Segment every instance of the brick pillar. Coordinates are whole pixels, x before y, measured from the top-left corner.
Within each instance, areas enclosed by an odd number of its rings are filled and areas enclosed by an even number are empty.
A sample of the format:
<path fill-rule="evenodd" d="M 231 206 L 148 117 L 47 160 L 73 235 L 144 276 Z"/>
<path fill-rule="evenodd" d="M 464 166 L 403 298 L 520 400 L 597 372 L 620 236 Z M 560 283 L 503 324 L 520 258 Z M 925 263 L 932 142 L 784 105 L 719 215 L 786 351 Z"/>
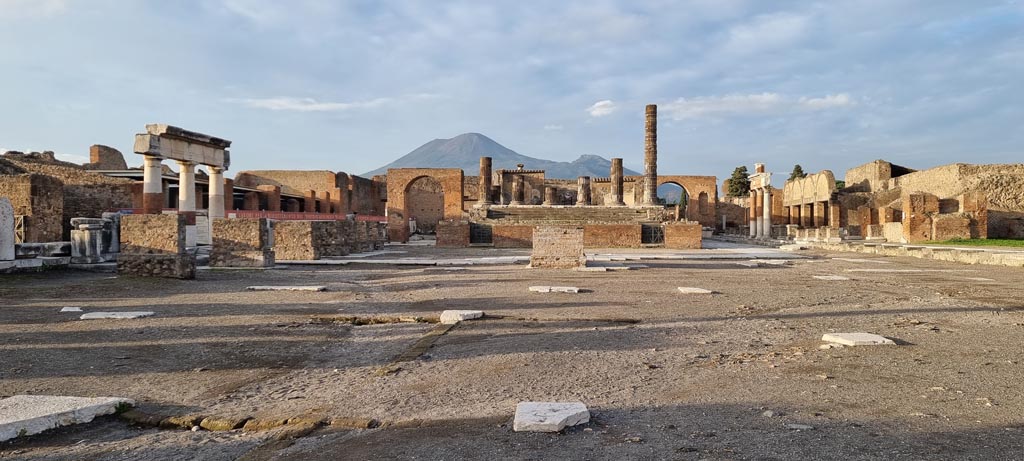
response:
<path fill-rule="evenodd" d="M 286 202 L 286 211 L 291 212 L 300 212 L 300 202 L 293 198 L 289 198 Z"/>
<path fill-rule="evenodd" d="M 513 175 L 512 180 L 512 199 L 510 205 L 523 205 L 525 191 L 524 190 L 524 179 L 522 175 Z"/>
<path fill-rule="evenodd" d="M 802 228 L 810 228 L 813 224 L 813 206 L 810 204 L 801 204 L 801 220 L 800 224 Z"/>
<path fill-rule="evenodd" d="M 330 192 L 326 191 L 319 191 L 319 208 L 317 211 L 320 213 L 331 213 L 331 196 Z"/>
<path fill-rule="evenodd" d="M 623 169 L 622 158 L 612 158 L 611 163 L 612 161 L 610 174 L 611 184 L 611 206 L 624 206 L 623 193 Z"/>
<path fill-rule="evenodd" d="M 556 199 L 556 188 L 552 186 L 544 186 L 544 200 L 543 205 L 550 206 L 555 205 Z"/>
<path fill-rule="evenodd" d="M 646 106 L 645 139 L 645 159 L 643 205 L 655 205 L 657 197 L 657 105 L 651 104 Z"/>
<path fill-rule="evenodd" d="M 314 213 L 317 211 L 316 206 L 316 190 L 310 190 L 305 193 L 304 198 L 304 211 L 308 213 Z"/>
<path fill-rule="evenodd" d="M 482 206 L 492 204 L 490 197 L 490 193 L 492 185 L 492 157 L 480 157 L 479 176 L 479 192 L 478 205 Z"/>
<path fill-rule="evenodd" d="M 257 187 L 261 195 L 265 196 L 267 204 L 267 211 L 275 211 L 277 212 L 281 211 L 281 190 L 280 186 L 272 185 L 261 185 Z"/>
<path fill-rule="evenodd" d="M 819 201 L 813 203 L 813 217 L 814 227 L 823 227 L 826 223 L 825 219 L 826 209 L 826 203 Z"/>
<path fill-rule="evenodd" d="M 234 193 L 233 180 L 225 177 L 224 186 L 224 204 L 225 210 L 234 210 L 235 208 Z"/>
<path fill-rule="evenodd" d="M 591 199 L 590 176 L 580 176 L 578 179 L 578 192 L 576 206 L 587 206 L 591 204 Z"/>
<path fill-rule="evenodd" d="M 162 182 L 162 177 L 161 158 L 147 155 L 144 158 L 143 213 L 150 214 L 160 214 L 166 202 Z"/>
<path fill-rule="evenodd" d="M 259 193 L 252 191 L 249 192 L 246 192 L 244 196 L 243 207 L 244 210 L 259 211 Z"/>
<path fill-rule="evenodd" d="M 348 191 L 340 188 L 334 188 L 331 194 L 331 203 L 332 213 L 343 214 L 347 214 L 346 206 L 344 204 L 344 199 Z"/>
<path fill-rule="evenodd" d="M 757 221 L 757 195 L 756 191 L 752 189 L 749 193 L 749 204 L 748 208 L 749 228 L 749 237 L 756 237 Z"/>
<path fill-rule="evenodd" d="M 841 214 L 840 205 L 837 203 L 828 203 L 827 205 L 829 209 L 829 218 L 828 223 L 829 227 L 838 228 L 842 227 L 841 224 Z M 875 222 L 877 225 L 877 218 Z M 874 213 L 874 210 L 871 211 Z"/>

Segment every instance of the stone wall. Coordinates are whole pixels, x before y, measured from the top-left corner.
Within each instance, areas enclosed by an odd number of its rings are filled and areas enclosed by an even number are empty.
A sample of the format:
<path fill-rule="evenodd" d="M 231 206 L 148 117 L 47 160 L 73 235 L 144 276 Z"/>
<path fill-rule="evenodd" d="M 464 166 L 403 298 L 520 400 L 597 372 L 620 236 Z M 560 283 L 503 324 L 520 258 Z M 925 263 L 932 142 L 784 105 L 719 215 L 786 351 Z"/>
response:
<path fill-rule="evenodd" d="M 533 250 L 531 256 L 531 268 L 555 268 L 560 269 L 584 267 L 586 263 L 584 251 L 584 228 L 579 226 L 538 226 L 534 229 L 533 240 Z"/>
<path fill-rule="evenodd" d="M 313 260 L 329 257 L 345 256 L 349 254 L 377 250 L 383 247 L 385 226 L 381 223 L 368 221 L 282 221 L 273 222 L 273 247 L 276 260 Z"/>
<path fill-rule="evenodd" d="M 531 248 L 533 244 L 534 232 L 534 226 L 530 225 L 500 225 L 496 224 L 492 226 L 492 242 L 494 248 Z"/>
<path fill-rule="evenodd" d="M 359 214 L 378 216 L 382 216 L 385 214 L 382 199 L 387 197 L 387 192 L 383 186 L 385 181 L 380 181 L 368 179 L 353 175 L 349 175 L 350 199 L 350 210 Z"/>
<path fill-rule="evenodd" d="M 64 196 L 64 186 L 60 180 L 52 177 L 38 174 L 21 174 L 12 176 L 0 176 L 0 197 L 6 197 L 11 201 L 15 215 L 25 216 L 25 226 L 24 243 L 41 243 L 67 240 L 63 238 Z"/>
<path fill-rule="evenodd" d="M 116 149 L 102 145 L 94 145 L 90 147 L 90 162 L 82 166 L 86 169 L 97 170 L 127 170 L 128 168 L 122 153 Z"/>
<path fill-rule="evenodd" d="M 399 169 L 389 169 L 387 175 L 387 201 L 388 229 L 390 240 L 397 242 L 408 242 L 409 230 L 408 221 L 411 215 L 407 201 L 411 183 L 423 177 L 429 177 L 439 182 L 443 191 L 443 220 L 461 220 L 463 213 L 463 173 L 461 169 L 455 168 L 401 168 Z"/>
<path fill-rule="evenodd" d="M 667 175 L 658 174 L 658 186 L 671 183 L 681 186 L 686 191 L 688 198 L 685 214 L 677 219 L 698 222 L 703 226 L 713 228 L 716 226 L 718 197 L 717 186 L 717 178 L 712 176 Z"/>
<path fill-rule="evenodd" d="M 186 252 L 185 239 L 186 216 L 176 214 L 159 214 L 157 215 L 126 215 L 121 217 L 120 242 L 120 252 L 117 263 L 118 273 L 124 275 L 189 279 L 195 278 L 196 257 Z"/>
<path fill-rule="evenodd" d="M 470 225 L 468 221 L 441 221 L 437 223 L 436 242 L 436 247 L 461 248 L 470 246 Z"/>
<path fill-rule="evenodd" d="M 641 238 L 642 226 L 638 224 L 584 224 L 584 246 L 587 248 L 639 248 L 641 245 Z"/>
<path fill-rule="evenodd" d="M 272 248 L 272 237 L 271 222 L 263 218 L 256 219 L 242 218 L 233 219 L 221 218 L 215 218 L 212 223 L 212 236 L 213 244 L 210 254 L 210 267 L 272 267 L 275 261 L 274 252 Z"/>
<path fill-rule="evenodd" d="M 674 223 L 665 223 L 663 227 L 664 231 L 664 247 L 668 249 L 698 249 L 702 248 L 702 228 L 701 224 L 693 222 L 676 222 Z"/>
<path fill-rule="evenodd" d="M 435 233 L 439 222 L 444 218 L 444 195 L 440 182 L 428 177 L 422 177 L 410 183 L 406 198 L 406 207 L 410 220 L 415 219 L 418 232 L 422 234 Z"/>

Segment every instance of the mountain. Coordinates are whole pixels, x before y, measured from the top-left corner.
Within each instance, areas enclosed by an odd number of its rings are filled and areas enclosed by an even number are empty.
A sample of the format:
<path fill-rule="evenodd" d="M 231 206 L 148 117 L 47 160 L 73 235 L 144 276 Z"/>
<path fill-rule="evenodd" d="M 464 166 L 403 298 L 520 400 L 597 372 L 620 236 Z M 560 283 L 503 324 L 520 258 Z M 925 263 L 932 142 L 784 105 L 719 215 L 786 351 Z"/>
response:
<path fill-rule="evenodd" d="M 479 175 L 479 157 L 484 156 L 492 156 L 492 169 L 515 169 L 517 164 L 524 164 L 524 168 L 532 170 L 540 169 L 545 170 L 547 178 L 572 179 L 582 176 L 601 177 L 608 177 L 610 173 L 611 161 L 596 155 L 583 155 L 571 162 L 560 162 L 535 158 L 523 155 L 505 147 L 484 135 L 477 133 L 465 133 L 449 139 L 436 139 L 427 143 L 389 164 L 360 176 L 369 178 L 375 175 L 385 174 L 388 168 L 461 168 L 467 176 Z M 639 175 L 640 173 L 624 168 L 624 175 Z"/>

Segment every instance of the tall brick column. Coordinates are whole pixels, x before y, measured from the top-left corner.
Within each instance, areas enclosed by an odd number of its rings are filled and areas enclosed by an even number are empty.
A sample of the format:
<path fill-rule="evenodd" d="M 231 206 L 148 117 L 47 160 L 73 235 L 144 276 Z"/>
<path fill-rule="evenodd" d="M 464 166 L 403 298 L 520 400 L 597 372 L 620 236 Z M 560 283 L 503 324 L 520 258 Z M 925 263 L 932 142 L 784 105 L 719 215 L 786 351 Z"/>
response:
<path fill-rule="evenodd" d="M 304 212 L 309 213 L 313 213 L 317 212 L 316 207 L 316 190 L 308 190 L 304 195 Z"/>
<path fill-rule="evenodd" d="M 146 155 L 144 159 L 143 209 L 144 213 L 149 214 L 160 214 L 165 204 L 165 199 L 162 181 L 161 157 Z"/>
<path fill-rule="evenodd" d="M 611 183 L 611 206 L 624 206 L 625 204 L 623 198 L 623 169 L 622 158 L 611 158 L 611 165 L 610 177 Z"/>
<path fill-rule="evenodd" d="M 645 139 L 645 159 L 643 205 L 655 205 L 657 200 L 657 105 L 651 104 L 646 106 Z"/>
<path fill-rule="evenodd" d="M 591 199 L 590 176 L 580 176 L 578 179 L 578 192 L 576 206 L 587 206 L 591 204 Z"/>
<path fill-rule="evenodd" d="M 482 206 L 491 204 L 490 195 L 492 184 L 492 157 L 480 157 L 479 178 L 479 194 L 478 205 Z"/>

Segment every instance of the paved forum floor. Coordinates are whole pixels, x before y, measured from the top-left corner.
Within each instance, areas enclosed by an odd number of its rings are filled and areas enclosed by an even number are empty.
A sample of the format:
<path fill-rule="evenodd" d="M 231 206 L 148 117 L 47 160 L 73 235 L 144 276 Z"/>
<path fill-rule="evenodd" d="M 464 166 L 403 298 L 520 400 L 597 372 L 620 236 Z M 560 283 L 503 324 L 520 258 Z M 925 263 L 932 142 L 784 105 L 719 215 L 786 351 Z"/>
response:
<path fill-rule="evenodd" d="M 687 258 L 594 262 L 649 266 L 629 271 L 579 272 L 532 269 L 508 262 L 527 251 L 486 249 L 440 250 L 424 246 L 397 246 L 361 260 L 415 258 L 484 261 L 455 271 L 439 266 L 351 263 L 337 266 L 290 266 L 268 271 L 201 271 L 196 281 L 141 279 L 82 272 L 54 272 L 0 277 L 0 395 L 35 394 L 129 397 L 153 414 L 195 414 L 266 419 L 311 415 L 333 418 L 375 418 L 382 427 L 361 430 L 328 425 L 295 440 L 275 440 L 282 430 L 216 432 L 138 428 L 114 417 L 0 444 L 1 459 L 565 459 L 1024 459 L 1024 300 L 1024 269 L 805 251 L 792 261 L 776 249 L 727 247 L 686 253 Z M 515 403 L 526 400 L 579 400 L 591 407 L 593 421 L 560 434 L 514 433 L 510 425 Z M 393 363 L 437 326 L 425 323 L 352 324 L 311 322 L 311 316 L 436 316 L 444 309 L 483 309 L 489 317 L 455 326 L 412 361 Z M 819 350 L 823 332 L 868 331 L 895 339 L 899 346 Z M 157 313 L 144 319 L 80 321 L 78 315 L 57 312 L 67 305 L 86 310 L 143 310 Z M 248 285 L 327 285 L 328 292 L 245 292 Z M 527 292 L 530 285 L 573 285 L 584 290 L 578 294 Z M 679 286 L 711 289 L 712 295 L 683 295 Z M 817 280 L 818 275 L 840 275 L 850 280 Z M 755 255 L 769 263 L 750 263 Z"/>

